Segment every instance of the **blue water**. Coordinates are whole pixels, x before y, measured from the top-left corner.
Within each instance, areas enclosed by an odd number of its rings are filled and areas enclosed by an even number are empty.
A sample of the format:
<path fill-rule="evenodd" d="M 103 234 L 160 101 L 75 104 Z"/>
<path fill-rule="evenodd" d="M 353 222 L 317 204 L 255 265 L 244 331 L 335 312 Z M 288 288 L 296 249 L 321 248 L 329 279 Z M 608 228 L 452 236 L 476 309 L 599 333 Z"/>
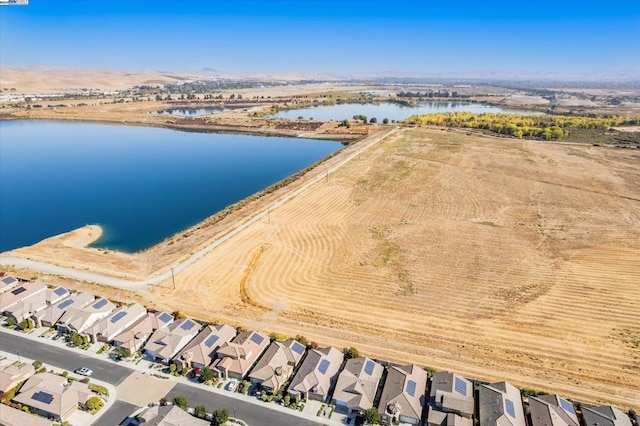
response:
<path fill-rule="evenodd" d="M 184 132 L 155 128 L 100 125 L 94 124 L 23 120 L 19 121 L 0 121 L 0 252 L 32 244 L 45 238 L 89 224 L 100 224 L 105 232 L 95 246 L 131 252 L 147 248 L 240 200 L 275 183 L 341 148 L 338 142 L 292 138 Z"/>
<path fill-rule="evenodd" d="M 152 114 L 169 115 L 174 115 L 194 117 L 226 111 L 226 109 L 222 107 L 214 107 L 192 108 L 184 107 L 182 108 L 171 108 L 157 111 L 153 111 Z"/>
<path fill-rule="evenodd" d="M 528 111 L 504 108 L 472 102 L 452 101 L 433 101 L 431 102 L 421 102 L 415 106 L 405 106 L 393 103 L 345 104 L 339 104 L 327 106 L 319 106 L 282 111 L 270 116 L 275 118 L 298 119 L 301 115 L 305 120 L 310 118 L 321 121 L 351 119 L 355 115 L 366 115 L 369 119 L 375 116 L 380 124 L 385 117 L 391 120 L 404 120 L 413 115 L 422 114 L 464 111 L 478 113 L 508 113 L 531 114 L 532 112 Z"/>

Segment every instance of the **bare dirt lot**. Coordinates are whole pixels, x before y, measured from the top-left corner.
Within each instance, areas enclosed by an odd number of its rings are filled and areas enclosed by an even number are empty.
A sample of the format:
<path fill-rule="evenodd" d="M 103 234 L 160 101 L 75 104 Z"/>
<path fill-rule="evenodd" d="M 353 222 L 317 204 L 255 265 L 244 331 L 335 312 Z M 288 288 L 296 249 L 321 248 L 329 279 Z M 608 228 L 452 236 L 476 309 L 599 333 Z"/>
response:
<path fill-rule="evenodd" d="M 520 386 L 559 393 L 585 401 L 613 403 L 622 407 L 640 407 L 640 155 L 632 150 L 551 144 L 474 136 L 431 129 L 404 129 L 364 152 L 343 168 L 216 249 L 176 277 L 176 290 L 167 282 L 148 291 L 147 304 L 210 320 L 218 320 L 291 335 L 302 334 L 322 344 L 358 347 L 362 353 L 379 358 L 456 371 L 464 375 L 487 380 L 508 380 Z"/>

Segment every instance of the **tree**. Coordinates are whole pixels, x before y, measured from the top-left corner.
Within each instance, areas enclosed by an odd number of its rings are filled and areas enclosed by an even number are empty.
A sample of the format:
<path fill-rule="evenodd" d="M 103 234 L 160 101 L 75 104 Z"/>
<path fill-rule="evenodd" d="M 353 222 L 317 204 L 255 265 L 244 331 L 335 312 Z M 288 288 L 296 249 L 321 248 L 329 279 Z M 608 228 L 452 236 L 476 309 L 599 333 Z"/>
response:
<path fill-rule="evenodd" d="M 18 324 L 18 326 L 21 330 L 26 331 L 31 329 L 31 324 L 29 320 L 25 318 Z"/>
<path fill-rule="evenodd" d="M 374 124 L 378 123 L 377 122 L 377 118 L 376 117 L 372 117 L 369 121 L 369 123 Z"/>
<path fill-rule="evenodd" d="M 38 360 L 34 360 L 32 364 L 34 368 L 36 371 L 40 369 L 42 366 L 42 362 Z"/>
<path fill-rule="evenodd" d="M 366 410 L 365 409 L 364 415 L 365 423 L 368 424 L 376 424 L 378 423 L 379 413 L 377 408 L 373 407 Z"/>
<path fill-rule="evenodd" d="M 356 358 L 360 356 L 359 351 L 358 349 L 354 347 L 349 347 L 351 348 L 345 348 L 343 349 L 343 353 L 347 359 Z"/>
<path fill-rule="evenodd" d="M 227 409 L 217 409 L 213 411 L 212 416 L 212 420 L 211 424 L 214 426 L 218 426 L 223 425 L 229 420 L 229 413 Z"/>
<path fill-rule="evenodd" d="M 17 323 L 16 319 L 12 317 L 8 317 L 7 320 L 7 325 L 10 327 L 14 327 Z"/>
<path fill-rule="evenodd" d="M 199 418 L 205 418 L 208 412 L 208 410 L 206 406 L 204 405 L 196 405 L 198 406 L 194 407 L 194 415 Z"/>
<path fill-rule="evenodd" d="M 213 370 L 212 370 L 207 367 L 206 367 L 201 371 L 200 375 L 199 380 L 201 383 L 205 383 L 210 381 L 213 380 L 214 376 Z"/>
<path fill-rule="evenodd" d="M 388 118 L 384 118 L 382 122 L 384 124 L 389 124 L 389 120 Z"/>
<path fill-rule="evenodd" d="M 177 367 L 174 363 L 170 364 L 169 369 L 170 372 L 173 373 L 176 371 Z"/>
<path fill-rule="evenodd" d="M 97 396 L 93 396 L 87 400 L 86 405 L 87 408 L 92 411 L 96 411 L 103 407 L 104 403 L 102 399 L 101 398 Z"/>
<path fill-rule="evenodd" d="M 289 394 L 286 394 L 283 400 L 284 400 L 284 405 L 287 406 L 290 404 L 290 400 L 291 398 Z"/>
<path fill-rule="evenodd" d="M 296 335 L 295 339 L 294 340 L 298 341 L 300 343 L 305 346 L 308 346 L 310 342 L 309 341 L 305 336 L 301 335 Z"/>
<path fill-rule="evenodd" d="M 188 403 L 187 398 L 181 395 L 177 395 L 172 399 L 173 404 L 181 408 L 186 411 L 188 407 Z"/>
<path fill-rule="evenodd" d="M 129 348 L 118 346 L 112 351 L 113 357 L 120 360 L 121 359 L 125 359 L 130 357 L 131 356 L 131 352 Z"/>

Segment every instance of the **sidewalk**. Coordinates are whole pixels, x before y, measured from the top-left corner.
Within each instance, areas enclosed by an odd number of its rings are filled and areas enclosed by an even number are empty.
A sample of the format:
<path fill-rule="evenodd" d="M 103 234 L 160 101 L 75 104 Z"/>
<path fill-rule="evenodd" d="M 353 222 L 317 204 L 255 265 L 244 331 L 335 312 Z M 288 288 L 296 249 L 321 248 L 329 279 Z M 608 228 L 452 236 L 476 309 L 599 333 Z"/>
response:
<path fill-rule="evenodd" d="M 53 341 L 50 337 L 38 337 L 49 329 L 45 327 L 37 328 L 28 334 L 0 327 L 0 333 L 11 333 L 44 345 L 53 346 L 107 362 L 112 362 L 120 367 L 127 368 L 133 371 L 138 371 L 144 374 L 156 374 L 164 376 L 175 382 L 191 386 L 199 390 L 237 399 L 267 409 L 274 410 L 321 424 L 330 425 L 338 425 L 343 424 L 343 416 L 337 416 L 335 420 L 323 418 L 316 416 L 318 410 L 312 400 L 306 405 L 304 412 L 285 407 L 275 403 L 267 403 L 260 400 L 256 397 L 228 391 L 213 386 L 209 386 L 195 382 L 186 377 L 178 377 L 163 373 L 158 369 L 152 367 L 157 366 L 165 366 L 142 358 L 136 363 L 129 361 L 115 361 L 109 357 L 108 353 L 97 354 L 96 352 L 103 344 L 93 344 L 89 350 L 85 350 L 74 347 L 67 347 L 63 340 Z M 115 401 L 116 391 L 113 386 L 109 385 L 110 398 L 108 402 L 109 406 Z M 97 421 L 98 416 L 91 416 L 92 422 Z M 95 383 L 104 385 L 103 382 L 91 379 Z M 17 359 L 15 355 L 7 354 L 6 356 Z M 106 412 L 107 404 L 99 413 Z M 53 366 L 54 371 L 61 370 Z M 53 367 L 47 365 L 48 370 Z M 154 403 L 159 401 L 148 401 Z"/>

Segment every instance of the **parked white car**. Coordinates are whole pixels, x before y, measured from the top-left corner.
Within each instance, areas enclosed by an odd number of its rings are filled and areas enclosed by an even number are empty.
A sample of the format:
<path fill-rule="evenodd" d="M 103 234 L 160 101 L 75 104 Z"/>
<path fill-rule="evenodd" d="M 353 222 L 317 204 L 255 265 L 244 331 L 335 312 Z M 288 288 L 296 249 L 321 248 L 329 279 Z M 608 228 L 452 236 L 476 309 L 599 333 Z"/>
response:
<path fill-rule="evenodd" d="M 227 390 L 231 391 L 235 391 L 238 385 L 238 381 L 236 380 L 232 380 L 226 385 Z"/>
<path fill-rule="evenodd" d="M 93 372 L 91 369 L 84 367 L 80 368 L 75 370 L 76 375 L 77 374 L 85 376 L 90 376 L 94 373 Z"/>

